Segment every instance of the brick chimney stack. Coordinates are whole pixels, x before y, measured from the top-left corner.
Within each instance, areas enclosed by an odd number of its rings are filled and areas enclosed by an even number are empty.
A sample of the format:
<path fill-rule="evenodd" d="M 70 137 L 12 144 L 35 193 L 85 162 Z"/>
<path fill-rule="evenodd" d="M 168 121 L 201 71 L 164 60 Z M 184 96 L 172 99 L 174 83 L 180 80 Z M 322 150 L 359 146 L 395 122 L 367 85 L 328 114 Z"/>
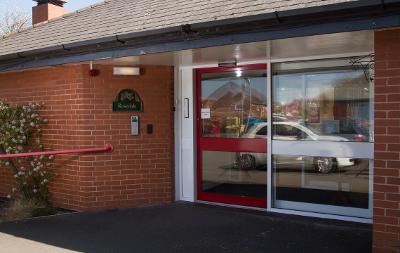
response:
<path fill-rule="evenodd" d="M 68 13 L 67 9 L 63 7 L 64 4 L 68 2 L 68 0 L 32 0 L 36 2 L 37 2 L 37 6 L 32 7 L 32 24 L 34 25 L 51 19 L 56 18 L 65 14 Z"/>

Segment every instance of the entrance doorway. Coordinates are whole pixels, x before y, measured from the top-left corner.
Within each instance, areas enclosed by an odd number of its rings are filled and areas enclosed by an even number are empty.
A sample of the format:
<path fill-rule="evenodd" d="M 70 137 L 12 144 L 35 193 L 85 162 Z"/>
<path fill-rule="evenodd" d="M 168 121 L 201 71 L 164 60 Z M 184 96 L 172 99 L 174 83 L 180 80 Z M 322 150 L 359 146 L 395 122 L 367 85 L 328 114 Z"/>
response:
<path fill-rule="evenodd" d="M 267 64 L 258 64 L 236 67 L 196 69 L 197 109 L 197 192 L 198 200 L 257 207 L 266 208 L 267 198 L 267 102 Z"/>
<path fill-rule="evenodd" d="M 372 215 L 374 124 L 373 105 L 373 71 L 365 63 L 373 63 L 373 34 L 351 33 L 298 38 L 216 47 L 182 52 L 175 72 L 178 82 L 176 89 L 177 118 L 177 160 L 179 164 L 177 170 L 177 199 L 266 208 L 267 211 L 366 222 L 370 222 Z M 218 63 L 227 62 L 233 55 L 238 55 L 239 66 L 217 67 Z M 264 64 L 247 65 L 256 62 Z"/>

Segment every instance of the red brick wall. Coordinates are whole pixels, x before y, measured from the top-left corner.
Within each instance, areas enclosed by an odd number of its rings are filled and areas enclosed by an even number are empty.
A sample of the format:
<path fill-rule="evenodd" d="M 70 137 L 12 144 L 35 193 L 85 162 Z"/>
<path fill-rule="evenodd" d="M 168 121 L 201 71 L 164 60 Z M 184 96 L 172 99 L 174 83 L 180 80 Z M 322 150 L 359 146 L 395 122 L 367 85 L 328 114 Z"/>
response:
<path fill-rule="evenodd" d="M 375 32 L 375 55 L 376 59 L 375 68 L 375 158 L 374 181 L 374 207 L 373 244 L 375 253 L 382 252 L 400 252 L 400 29 L 393 30 L 379 31 Z"/>
<path fill-rule="evenodd" d="M 172 200 L 173 192 L 173 125 L 173 97 L 171 92 L 173 88 L 173 69 L 165 67 L 145 67 L 143 75 L 139 77 L 131 76 L 112 76 L 112 67 L 100 67 L 100 76 L 85 80 L 85 88 L 81 91 L 82 97 L 81 125 L 85 131 L 81 139 L 83 146 L 100 146 L 111 142 L 116 150 L 110 155 L 96 156 L 82 156 L 79 160 L 79 174 L 81 183 L 82 199 L 84 209 L 102 209 L 169 202 Z M 136 90 L 144 102 L 144 113 L 123 113 L 111 111 L 111 104 L 118 92 L 125 88 L 132 88 Z M 134 114 L 140 117 L 141 134 L 137 136 L 130 136 L 130 116 Z M 146 124 L 153 124 L 153 134 L 146 134 Z M 89 71 L 86 65 L 84 73 Z"/>
<path fill-rule="evenodd" d="M 48 118 L 51 123 L 44 131 L 44 136 L 45 144 L 54 149 L 67 149 L 79 147 L 79 143 L 75 141 L 73 136 L 79 131 L 78 122 L 74 115 L 76 109 L 79 105 L 79 99 L 77 90 L 84 85 L 83 73 L 79 67 L 75 66 L 63 67 L 51 68 L 40 70 L 20 72 L 14 73 L 0 74 L 0 99 L 6 100 L 13 103 L 25 104 L 29 102 L 44 102 L 46 107 L 42 114 L 44 117 Z M 78 168 L 78 162 L 77 157 L 71 156 L 63 156 L 62 159 L 57 158 L 56 170 L 58 174 L 57 180 L 52 190 L 55 202 L 64 207 L 77 209 L 80 205 L 75 201 L 80 197 L 75 190 L 79 185 L 76 179 Z M 1 179 L 0 184 L 0 194 L 4 196 L 10 192 L 10 186 L 14 181 L 7 169 L 1 167 L 0 172 Z"/>
<path fill-rule="evenodd" d="M 53 201 L 57 206 L 80 210 L 106 209 L 169 202 L 173 195 L 173 116 L 172 112 L 173 98 L 173 70 L 168 67 L 145 67 L 145 74 L 139 77 L 116 77 L 112 75 L 112 68 L 105 66 L 100 68 L 101 74 L 96 77 L 88 77 L 88 66 L 74 65 L 27 71 L 15 73 L 0 74 L 0 98 L 16 103 L 43 102 L 47 105 L 41 115 L 49 119 L 49 124 L 44 131 L 44 142 L 54 149 L 67 149 L 102 146 L 107 143 L 114 144 L 115 151 L 111 154 L 76 156 L 58 156 L 56 160 L 56 170 L 58 175 L 52 187 Z M 142 113 L 136 113 L 140 116 L 142 131 L 139 137 L 130 136 L 130 117 L 133 113 L 113 113 L 111 109 L 112 102 L 119 90 L 126 88 L 134 88 L 141 96 L 146 110 Z M 0 168 L 0 195 L 7 195 L 13 180 L 5 168 Z M 154 133 L 148 135 L 145 131 L 146 124 L 154 124 Z"/>

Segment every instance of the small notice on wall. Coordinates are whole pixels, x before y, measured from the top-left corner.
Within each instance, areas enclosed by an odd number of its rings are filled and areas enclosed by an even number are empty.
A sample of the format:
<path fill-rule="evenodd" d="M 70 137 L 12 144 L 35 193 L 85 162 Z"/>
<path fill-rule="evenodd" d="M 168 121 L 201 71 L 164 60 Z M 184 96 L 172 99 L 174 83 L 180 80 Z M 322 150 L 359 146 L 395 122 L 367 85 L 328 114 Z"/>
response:
<path fill-rule="evenodd" d="M 210 108 L 202 108 L 201 111 L 201 119 L 210 119 L 211 117 L 211 112 Z"/>

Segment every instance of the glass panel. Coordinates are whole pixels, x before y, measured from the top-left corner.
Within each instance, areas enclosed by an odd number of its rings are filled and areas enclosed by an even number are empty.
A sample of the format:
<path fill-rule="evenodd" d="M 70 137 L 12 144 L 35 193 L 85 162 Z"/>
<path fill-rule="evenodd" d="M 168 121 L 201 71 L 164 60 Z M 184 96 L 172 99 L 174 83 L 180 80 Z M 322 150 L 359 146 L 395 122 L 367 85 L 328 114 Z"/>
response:
<path fill-rule="evenodd" d="M 281 155 L 275 155 L 273 158 L 273 185 L 274 189 L 275 201 L 284 201 L 301 202 L 317 204 L 369 209 L 369 185 L 370 179 L 369 160 L 365 159 L 338 158 L 324 157 L 291 156 Z M 301 205 L 297 205 L 296 210 L 301 210 Z"/>
<path fill-rule="evenodd" d="M 371 104 L 370 97 L 370 84 L 368 71 L 362 68 L 350 66 L 349 59 L 338 60 L 302 62 L 275 64 L 273 68 L 273 140 L 302 140 L 325 141 L 353 141 L 366 142 L 370 141 L 370 127 L 372 123 L 370 117 Z"/>
<path fill-rule="evenodd" d="M 212 151 L 202 151 L 202 190 L 206 192 L 223 194 L 236 195 L 243 197 L 249 197 L 266 198 L 267 194 L 267 189 L 266 185 L 267 179 L 267 153 L 228 152 Z"/>
<path fill-rule="evenodd" d="M 267 87 L 266 70 L 238 70 L 231 72 L 205 73 L 201 75 L 201 125 L 202 137 L 244 138 L 266 138 L 265 131 L 260 131 L 263 127 L 267 125 Z"/>

